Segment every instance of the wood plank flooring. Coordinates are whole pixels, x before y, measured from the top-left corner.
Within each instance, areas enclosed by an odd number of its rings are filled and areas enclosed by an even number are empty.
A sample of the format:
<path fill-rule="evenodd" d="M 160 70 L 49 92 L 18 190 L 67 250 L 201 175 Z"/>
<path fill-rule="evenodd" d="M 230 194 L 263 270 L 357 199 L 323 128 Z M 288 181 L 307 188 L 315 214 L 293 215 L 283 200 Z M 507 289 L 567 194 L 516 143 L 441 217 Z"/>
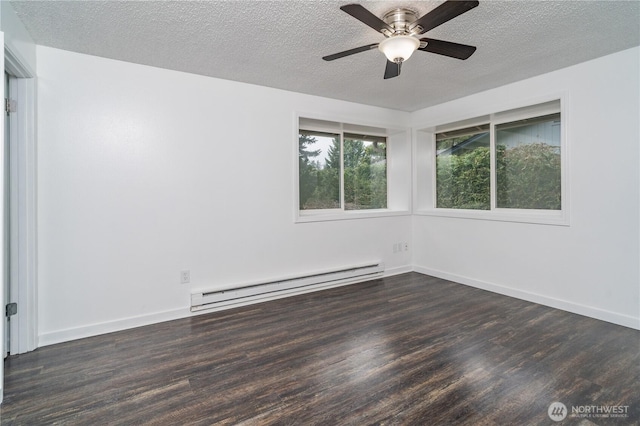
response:
<path fill-rule="evenodd" d="M 640 417 L 640 332 L 626 328 L 415 273 L 411 273 L 363 283 L 41 348 L 34 352 L 10 357 L 5 362 L 5 400 L 0 409 L 1 424 L 130 425 L 134 424 L 359 425 L 433 425 L 638 424 Z M 563 402 L 571 414 L 572 406 L 627 406 L 626 418 L 567 418 L 561 423 L 552 422 L 546 411 L 553 401 Z"/>

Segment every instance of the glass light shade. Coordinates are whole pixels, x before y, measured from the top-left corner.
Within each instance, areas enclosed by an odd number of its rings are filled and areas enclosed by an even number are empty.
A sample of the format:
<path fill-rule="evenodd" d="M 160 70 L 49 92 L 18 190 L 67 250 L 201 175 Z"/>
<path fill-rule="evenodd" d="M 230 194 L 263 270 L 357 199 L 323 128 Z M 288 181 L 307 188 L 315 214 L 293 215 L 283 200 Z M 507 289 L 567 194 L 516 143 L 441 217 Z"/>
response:
<path fill-rule="evenodd" d="M 380 43 L 378 47 L 385 55 L 390 62 L 402 62 L 408 59 L 412 54 L 420 45 L 420 41 L 416 38 L 412 36 L 402 35 L 397 35 L 386 39 Z"/>

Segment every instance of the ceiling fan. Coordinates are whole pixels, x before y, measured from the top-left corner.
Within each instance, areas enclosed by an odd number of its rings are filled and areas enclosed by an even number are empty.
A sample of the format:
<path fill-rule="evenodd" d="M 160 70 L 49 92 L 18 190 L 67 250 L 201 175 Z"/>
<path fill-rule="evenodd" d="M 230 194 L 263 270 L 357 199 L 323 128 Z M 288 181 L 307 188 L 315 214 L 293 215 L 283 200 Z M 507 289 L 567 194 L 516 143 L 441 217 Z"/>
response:
<path fill-rule="evenodd" d="M 327 62 L 347 56 L 377 48 L 385 54 L 387 61 L 385 70 L 384 79 L 400 76 L 401 66 L 416 50 L 434 53 L 463 60 L 469 58 L 475 51 L 477 47 L 429 38 L 420 38 L 416 37 L 478 6 L 478 0 L 465 1 L 448 0 L 433 10 L 419 18 L 417 12 L 404 8 L 397 8 L 385 14 L 381 19 L 359 4 L 349 4 L 339 8 L 343 11 L 384 35 L 386 39 L 381 42 L 355 48 L 323 57 Z"/>

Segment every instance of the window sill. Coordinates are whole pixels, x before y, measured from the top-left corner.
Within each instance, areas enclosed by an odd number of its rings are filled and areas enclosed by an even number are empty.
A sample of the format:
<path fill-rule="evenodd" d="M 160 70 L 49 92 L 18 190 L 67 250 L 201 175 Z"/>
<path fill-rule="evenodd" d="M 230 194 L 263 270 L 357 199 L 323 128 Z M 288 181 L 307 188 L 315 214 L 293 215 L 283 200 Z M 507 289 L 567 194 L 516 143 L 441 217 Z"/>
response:
<path fill-rule="evenodd" d="M 490 211 L 479 210 L 447 209 L 427 209 L 414 211 L 414 215 L 480 220 L 534 224 L 560 226 L 569 226 L 569 214 L 565 211 L 554 211 L 534 210 L 534 211 L 510 209 L 498 209 Z"/>
<path fill-rule="evenodd" d="M 336 210 L 306 211 L 298 211 L 296 215 L 295 223 L 302 223 L 347 220 L 373 218 L 403 216 L 410 216 L 412 212 L 405 210 L 375 209 L 377 210 L 352 210 L 348 211 Z"/>

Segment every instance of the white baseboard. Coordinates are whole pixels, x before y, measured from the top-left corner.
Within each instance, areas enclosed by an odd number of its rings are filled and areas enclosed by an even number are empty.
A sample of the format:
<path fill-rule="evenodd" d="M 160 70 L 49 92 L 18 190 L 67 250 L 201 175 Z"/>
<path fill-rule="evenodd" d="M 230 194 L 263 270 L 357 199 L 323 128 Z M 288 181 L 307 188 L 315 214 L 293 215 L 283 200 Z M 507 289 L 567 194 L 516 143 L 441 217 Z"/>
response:
<path fill-rule="evenodd" d="M 356 279 L 337 284 L 331 283 L 310 288 L 302 288 L 281 294 L 269 296 L 259 300 L 239 303 L 235 305 L 192 313 L 187 305 L 182 309 L 173 310 L 100 323 L 41 334 L 38 338 L 38 346 L 41 347 L 84 338 L 153 324 L 178 319 L 187 318 L 195 315 L 211 313 L 216 311 L 238 307 L 296 295 L 318 291 L 340 286 L 355 284 L 372 279 L 368 277 L 363 279 Z M 411 264 L 405 266 L 388 269 L 383 272 L 383 277 L 396 275 L 413 271 Z"/>
<path fill-rule="evenodd" d="M 185 308 L 127 318 L 84 326 L 46 333 L 40 334 L 38 340 L 38 347 L 46 346 L 69 341 L 125 330 L 138 327 L 177 319 L 186 318 L 192 316 L 187 305 Z"/>
<path fill-rule="evenodd" d="M 428 275 L 496 293 L 543 305 L 581 315 L 627 327 L 640 330 L 640 318 L 638 318 L 572 302 L 525 291 L 467 277 L 442 271 L 419 266 L 414 266 L 413 271 Z"/>
<path fill-rule="evenodd" d="M 388 277 L 405 273 L 413 272 L 414 270 L 413 266 L 411 265 L 406 265 L 404 266 L 387 269 L 384 271 L 383 275 L 384 277 Z"/>

